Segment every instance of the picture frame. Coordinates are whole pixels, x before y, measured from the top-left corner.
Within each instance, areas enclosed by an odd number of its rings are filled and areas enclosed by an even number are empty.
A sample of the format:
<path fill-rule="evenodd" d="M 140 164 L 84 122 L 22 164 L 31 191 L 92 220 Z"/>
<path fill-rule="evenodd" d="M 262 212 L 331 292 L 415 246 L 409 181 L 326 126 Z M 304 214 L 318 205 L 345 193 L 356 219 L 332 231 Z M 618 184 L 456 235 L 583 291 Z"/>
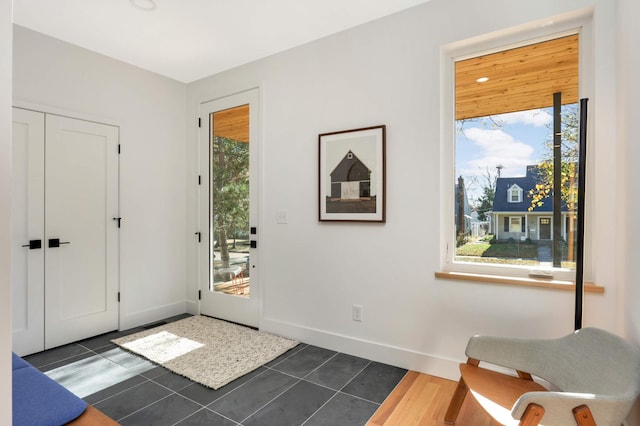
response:
<path fill-rule="evenodd" d="M 319 189 L 318 193 L 319 211 L 319 221 L 358 222 L 377 222 L 384 223 L 386 219 L 386 179 L 385 162 L 386 140 L 386 124 L 370 127 L 319 134 L 319 166 L 318 171 Z"/>

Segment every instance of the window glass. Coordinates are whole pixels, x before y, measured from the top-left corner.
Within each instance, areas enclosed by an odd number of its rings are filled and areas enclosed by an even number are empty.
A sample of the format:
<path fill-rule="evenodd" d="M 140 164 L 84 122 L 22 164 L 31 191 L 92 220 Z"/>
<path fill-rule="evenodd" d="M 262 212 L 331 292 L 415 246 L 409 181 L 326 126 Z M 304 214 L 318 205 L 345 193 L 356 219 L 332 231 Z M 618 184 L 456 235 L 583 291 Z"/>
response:
<path fill-rule="evenodd" d="M 521 222 L 520 217 L 510 217 L 510 225 L 509 232 L 512 233 L 520 233 L 521 229 Z"/>
<path fill-rule="evenodd" d="M 516 203 L 520 202 L 521 201 L 521 197 L 522 191 L 516 184 L 509 189 L 509 194 L 508 199 L 509 197 L 509 202 Z"/>
<path fill-rule="evenodd" d="M 578 106 L 578 35 L 573 35 L 458 61 L 455 65 L 456 114 L 455 129 L 455 183 L 451 187 L 456 200 L 463 200 L 466 205 L 455 209 L 455 262 L 473 262 L 533 267 L 575 269 L 575 220 L 577 213 Z M 554 138 L 554 123 L 561 123 L 559 138 Z M 468 221 L 459 221 L 456 216 L 467 211 Z"/>
<path fill-rule="evenodd" d="M 250 236 L 249 214 L 250 202 L 250 129 L 249 124 L 250 106 L 248 104 L 211 113 L 210 118 L 210 227 L 213 236 L 210 240 L 210 290 L 227 294 L 246 297 L 250 297 L 250 270 L 249 266 Z"/>

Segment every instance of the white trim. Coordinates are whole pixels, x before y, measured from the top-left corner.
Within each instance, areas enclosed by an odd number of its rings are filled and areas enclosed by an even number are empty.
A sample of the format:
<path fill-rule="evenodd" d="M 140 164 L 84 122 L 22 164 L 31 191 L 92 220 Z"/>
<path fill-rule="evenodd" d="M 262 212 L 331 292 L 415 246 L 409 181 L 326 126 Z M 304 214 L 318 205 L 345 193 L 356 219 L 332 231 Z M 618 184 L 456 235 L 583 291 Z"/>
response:
<path fill-rule="evenodd" d="M 184 303 L 186 303 L 186 312 L 193 315 L 198 315 L 199 313 L 199 301 L 197 300 L 188 300 Z"/>
<path fill-rule="evenodd" d="M 440 130 L 441 147 L 440 154 L 441 175 L 440 198 L 440 269 L 446 272 L 465 272 L 520 277 L 527 277 L 530 267 L 503 265 L 499 266 L 484 264 L 455 262 L 455 222 L 453 181 L 455 181 L 455 65 L 456 61 L 565 36 L 578 33 L 580 42 L 579 97 L 588 97 L 593 93 L 594 80 L 592 56 L 595 47 L 592 35 L 594 22 L 594 7 L 589 7 L 557 16 L 553 16 L 510 28 L 451 43 L 441 48 Z M 575 272 L 558 268 L 553 270 L 557 279 L 568 280 L 574 279 Z M 495 223 L 495 236 L 499 236 L 498 227 L 503 224 Z M 584 258 L 590 259 L 588 245 Z M 589 270 L 584 272 L 586 276 L 591 275 Z M 593 134 L 591 122 L 589 134 Z"/>
<path fill-rule="evenodd" d="M 262 318 L 260 330 L 294 339 L 309 344 L 395 366 L 457 381 L 459 377 L 458 365 L 465 359 L 452 359 L 413 350 L 357 338 L 314 328 L 307 327 L 270 318 Z"/>
<path fill-rule="evenodd" d="M 511 234 L 515 234 L 519 233 L 522 234 L 523 219 L 522 215 L 516 216 L 510 215 L 509 218 L 509 231 L 507 231 Z M 512 230 L 514 229 L 514 222 L 516 222 L 516 220 L 518 225 L 516 231 Z"/>
<path fill-rule="evenodd" d="M 507 202 L 510 203 L 521 203 L 523 199 L 523 190 L 519 185 L 515 184 L 514 184 L 507 189 Z M 517 201 L 513 201 L 513 197 L 512 196 L 514 192 L 517 194 Z"/>
<path fill-rule="evenodd" d="M 594 7 L 588 7 L 548 17 L 527 23 L 451 43 L 443 47 L 443 53 L 458 60 L 463 60 L 537 43 L 578 33 L 585 29 L 590 28 L 593 24 Z"/>
<path fill-rule="evenodd" d="M 126 314 L 126 315 L 121 314 L 120 326 L 120 330 L 124 330 L 145 324 L 151 323 L 157 321 L 187 312 L 186 308 L 187 306 L 187 301 L 175 302 L 177 303 L 168 304 L 144 310 Z"/>
<path fill-rule="evenodd" d="M 70 110 L 26 101 L 18 100 L 13 100 L 13 106 L 18 108 L 30 110 L 36 112 L 41 112 L 75 119 L 79 119 L 100 124 L 104 124 L 120 128 L 120 124 L 117 119 L 104 117 L 73 110 Z"/>

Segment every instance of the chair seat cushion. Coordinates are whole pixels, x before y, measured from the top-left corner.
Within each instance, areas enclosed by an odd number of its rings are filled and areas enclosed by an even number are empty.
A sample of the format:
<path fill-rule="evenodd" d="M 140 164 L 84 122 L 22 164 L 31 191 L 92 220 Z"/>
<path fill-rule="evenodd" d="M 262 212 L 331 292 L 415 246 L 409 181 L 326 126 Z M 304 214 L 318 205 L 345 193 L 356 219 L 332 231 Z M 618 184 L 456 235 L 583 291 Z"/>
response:
<path fill-rule="evenodd" d="M 53 380 L 24 361 L 20 362 L 14 356 L 12 378 L 13 424 L 21 426 L 45 426 L 49 425 L 54 426 L 62 425 L 75 419 L 85 411 L 87 404 L 81 399 Z"/>
<path fill-rule="evenodd" d="M 475 366 L 467 364 L 460 364 L 461 375 L 470 391 L 474 397 L 486 412 L 499 422 L 504 425 L 518 424 L 518 420 L 514 419 L 511 415 L 511 409 L 520 396 L 528 392 L 548 391 L 542 385 L 531 380 L 527 380 Z"/>

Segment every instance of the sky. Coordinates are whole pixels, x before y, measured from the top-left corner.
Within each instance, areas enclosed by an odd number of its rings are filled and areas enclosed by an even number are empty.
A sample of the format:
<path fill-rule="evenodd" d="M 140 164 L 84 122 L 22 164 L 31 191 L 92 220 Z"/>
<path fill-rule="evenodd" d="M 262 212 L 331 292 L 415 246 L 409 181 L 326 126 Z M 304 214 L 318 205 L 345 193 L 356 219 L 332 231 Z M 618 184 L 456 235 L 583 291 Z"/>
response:
<path fill-rule="evenodd" d="M 544 156 L 546 144 L 551 135 L 552 114 L 551 108 L 547 108 L 496 115 L 490 119 L 486 117 L 466 120 L 456 126 L 456 172 L 455 179 L 462 175 L 465 179 L 470 203 L 476 200 L 481 194 L 485 179 L 483 175 L 489 170 L 493 178 L 497 172 L 496 165 L 502 165 L 501 177 L 518 177 L 526 175 L 526 166 L 539 163 Z"/>

